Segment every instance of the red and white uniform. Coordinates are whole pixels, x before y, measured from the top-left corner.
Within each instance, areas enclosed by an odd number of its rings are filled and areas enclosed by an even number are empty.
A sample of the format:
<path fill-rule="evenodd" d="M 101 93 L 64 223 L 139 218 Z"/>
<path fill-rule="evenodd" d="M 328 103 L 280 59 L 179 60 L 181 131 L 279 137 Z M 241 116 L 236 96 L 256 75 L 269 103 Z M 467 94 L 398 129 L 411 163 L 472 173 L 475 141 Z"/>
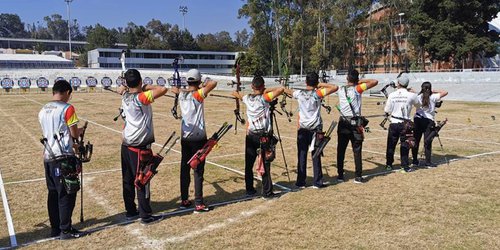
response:
<path fill-rule="evenodd" d="M 321 128 L 322 124 L 321 112 L 321 104 L 322 100 L 326 95 L 326 89 L 322 89 L 310 90 L 297 90 L 293 92 L 293 98 L 297 99 L 299 104 L 299 128 L 302 128 L 310 130 Z"/>
<path fill-rule="evenodd" d="M 151 90 L 138 93 L 131 93 L 125 92 L 122 96 L 122 104 L 123 114 L 125 117 L 125 123 L 122 134 L 123 145 L 136 147 L 149 145 L 155 141 L 152 117 L 152 108 L 150 104 L 154 102 L 153 94 Z"/>
<path fill-rule="evenodd" d="M 246 106 L 247 110 L 247 129 L 249 133 L 256 134 L 260 134 L 269 132 L 271 128 L 270 124 L 271 120 L 269 108 L 274 96 L 272 92 L 269 92 L 263 95 L 246 95 L 242 97 L 243 102 Z"/>
<path fill-rule="evenodd" d="M 199 89 L 192 92 L 181 92 L 179 96 L 179 102 L 182 114 L 181 130 L 182 136 L 182 140 L 189 141 L 199 141 L 207 138 L 206 134 L 204 116 L 204 100 L 206 97 L 203 89 Z"/>

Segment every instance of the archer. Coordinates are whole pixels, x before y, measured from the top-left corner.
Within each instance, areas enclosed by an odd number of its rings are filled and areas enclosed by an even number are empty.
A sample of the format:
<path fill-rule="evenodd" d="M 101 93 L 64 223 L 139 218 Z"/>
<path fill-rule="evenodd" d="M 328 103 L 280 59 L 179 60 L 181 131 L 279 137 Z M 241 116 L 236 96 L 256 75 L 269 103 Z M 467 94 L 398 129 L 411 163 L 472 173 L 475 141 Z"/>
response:
<path fill-rule="evenodd" d="M 297 136 L 298 157 L 297 170 L 297 179 L 295 185 L 299 188 L 304 188 L 306 185 L 306 179 L 307 157 L 308 151 L 312 151 L 311 156 L 316 152 L 315 141 L 320 141 L 324 133 L 322 133 L 323 127 L 323 123 L 321 115 L 322 100 L 327 96 L 332 94 L 339 89 L 336 85 L 324 83 L 319 83 L 319 76 L 316 72 L 307 73 L 306 80 L 306 89 L 302 90 L 284 90 L 290 95 L 299 102 L 299 126 Z M 322 188 L 327 186 L 323 181 L 323 176 L 321 162 L 321 157 L 313 158 L 313 170 L 314 174 L 313 183 L 313 188 Z M 312 146 L 313 150 L 309 150 L 311 144 Z"/>
<path fill-rule="evenodd" d="M 180 91 L 179 86 L 174 86 L 171 91 L 178 96 L 182 115 L 181 128 L 181 149 L 182 153 L 181 162 L 180 185 L 181 189 L 181 203 L 180 208 L 185 209 L 191 207 L 192 203 L 189 199 L 190 171 L 191 167 L 188 162 L 199 150 L 203 148 L 207 142 L 204 114 L 204 100 L 208 95 L 217 85 L 217 81 L 209 80 L 200 88 L 202 76 L 197 69 L 192 69 L 187 72 L 186 77 L 188 86 L 187 90 Z M 195 205 L 195 213 L 207 212 L 211 209 L 204 203 L 203 196 L 203 179 L 205 162 L 204 158 L 198 162 L 194 169 Z"/>
<path fill-rule="evenodd" d="M 271 163 L 275 157 L 275 147 L 278 141 L 273 132 L 271 107 L 273 110 L 278 97 L 284 93 L 284 87 L 280 87 L 266 90 L 263 76 L 254 76 L 251 86 L 253 90 L 252 94 L 243 95 L 238 91 L 233 92 L 233 96 L 243 101 L 247 108 L 247 133 L 245 141 L 245 178 L 246 192 L 247 196 L 252 196 L 256 194 L 253 182 L 253 168 L 256 158 L 258 158 L 257 167 L 257 172 L 262 178 L 262 197 L 265 199 L 271 199 L 277 197 L 273 190 L 273 186 L 271 178 L 270 169 Z"/>

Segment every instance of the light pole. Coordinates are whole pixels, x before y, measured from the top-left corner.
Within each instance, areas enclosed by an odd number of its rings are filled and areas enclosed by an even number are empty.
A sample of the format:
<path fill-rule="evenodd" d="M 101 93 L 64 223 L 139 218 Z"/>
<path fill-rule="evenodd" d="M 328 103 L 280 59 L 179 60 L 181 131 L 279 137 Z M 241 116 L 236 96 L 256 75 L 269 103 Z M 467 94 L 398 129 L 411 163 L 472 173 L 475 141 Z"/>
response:
<path fill-rule="evenodd" d="M 68 23 L 68 34 L 69 48 L 70 56 L 69 54 L 69 59 L 72 60 L 72 54 L 71 37 L 71 32 L 70 15 L 70 3 L 74 0 L 64 0 L 67 4 Z"/>
<path fill-rule="evenodd" d="M 179 9 L 180 12 L 183 16 L 183 30 L 187 29 L 185 27 L 185 16 L 188 12 L 188 7 L 186 6 L 180 6 Z"/>
<path fill-rule="evenodd" d="M 400 32 L 399 37 L 400 35 L 400 41 L 401 41 L 401 38 L 403 34 L 402 22 L 402 18 L 405 14 L 406 13 L 402 12 L 398 14 L 399 16 L 399 28 Z M 399 52 L 401 53 L 401 42 L 400 43 L 400 45 L 398 47 Z M 407 51 L 406 47 L 405 50 L 405 60 L 406 62 Z M 399 68 L 401 68 L 401 59 L 399 63 Z M 407 40 L 406 42 L 405 47 L 407 46 Z"/>

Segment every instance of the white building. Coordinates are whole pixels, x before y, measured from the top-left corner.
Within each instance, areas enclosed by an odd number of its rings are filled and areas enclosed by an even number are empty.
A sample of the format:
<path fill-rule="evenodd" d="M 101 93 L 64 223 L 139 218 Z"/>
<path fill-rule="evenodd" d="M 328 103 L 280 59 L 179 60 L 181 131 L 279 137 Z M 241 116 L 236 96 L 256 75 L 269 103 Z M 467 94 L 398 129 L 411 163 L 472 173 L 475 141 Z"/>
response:
<path fill-rule="evenodd" d="M 133 49 L 127 54 L 126 63 L 126 68 L 148 69 L 169 70 L 173 69 L 172 65 L 174 58 L 181 57 L 185 59 L 179 64 L 181 69 L 198 68 L 202 73 L 225 74 L 231 74 L 238 52 L 225 52 L 203 51 L 187 51 L 165 50 L 153 50 Z M 112 68 L 116 69 L 121 68 L 120 58 L 122 49 L 98 48 L 88 52 L 88 62 L 89 68 Z"/>
<path fill-rule="evenodd" d="M 0 53 L 0 68 L 13 69 L 57 69 L 74 68 L 74 64 L 72 61 L 53 55 L 22 54 L 4 54 Z"/>

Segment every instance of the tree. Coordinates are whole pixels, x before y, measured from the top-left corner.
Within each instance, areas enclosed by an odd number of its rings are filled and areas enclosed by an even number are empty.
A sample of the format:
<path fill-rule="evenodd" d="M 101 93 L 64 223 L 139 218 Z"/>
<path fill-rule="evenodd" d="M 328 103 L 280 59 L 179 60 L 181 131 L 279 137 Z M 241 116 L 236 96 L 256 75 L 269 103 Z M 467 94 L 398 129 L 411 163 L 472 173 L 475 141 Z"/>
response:
<path fill-rule="evenodd" d="M 4 13 L 0 14 L 0 37 L 9 37 L 18 38 L 25 37 L 28 35 L 27 34 L 24 29 L 24 23 L 22 23 L 20 17 L 16 14 L 11 14 Z"/>
<path fill-rule="evenodd" d="M 111 48 L 115 47 L 115 44 L 117 41 L 116 35 L 112 32 L 103 26 L 97 23 L 95 27 L 89 26 L 91 27 L 86 27 L 87 39 L 88 44 L 84 47 L 87 51 L 92 50 L 98 48 Z"/>
<path fill-rule="evenodd" d="M 425 0 L 414 0 L 411 10 L 412 14 L 410 17 L 411 28 L 414 35 L 411 41 L 414 46 L 427 53 L 432 61 L 440 61 L 453 62 L 455 67 L 459 67 L 466 61 L 472 61 L 473 65 L 475 60 L 482 56 L 489 57 L 494 56 L 497 52 L 495 42 L 499 41 L 498 33 L 494 31 L 489 31 L 487 22 L 492 20 L 500 10 L 500 2 L 493 0 L 454 1 L 450 0 L 437 1 Z"/>
<path fill-rule="evenodd" d="M 235 43 L 239 50 L 244 50 L 248 49 L 251 37 L 252 34 L 248 32 L 246 28 L 243 29 L 243 30 L 235 32 Z"/>
<path fill-rule="evenodd" d="M 200 49 L 206 51 L 236 51 L 236 46 L 231 37 L 229 33 L 225 31 L 221 31 L 223 32 L 218 32 L 214 34 L 208 33 L 210 34 L 199 34 L 196 38 L 196 42 Z"/>

